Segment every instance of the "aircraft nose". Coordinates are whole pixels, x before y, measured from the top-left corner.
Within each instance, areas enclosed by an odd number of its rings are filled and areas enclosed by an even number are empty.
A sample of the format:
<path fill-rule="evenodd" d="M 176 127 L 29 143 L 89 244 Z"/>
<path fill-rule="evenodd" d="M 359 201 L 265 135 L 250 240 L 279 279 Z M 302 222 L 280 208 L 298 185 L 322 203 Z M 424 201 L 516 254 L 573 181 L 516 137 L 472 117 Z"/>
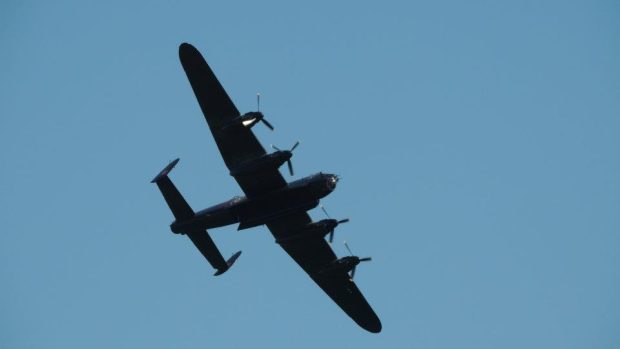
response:
<path fill-rule="evenodd" d="M 339 179 L 340 178 L 336 175 L 330 175 L 327 179 L 327 186 L 330 190 L 334 190 Z"/>

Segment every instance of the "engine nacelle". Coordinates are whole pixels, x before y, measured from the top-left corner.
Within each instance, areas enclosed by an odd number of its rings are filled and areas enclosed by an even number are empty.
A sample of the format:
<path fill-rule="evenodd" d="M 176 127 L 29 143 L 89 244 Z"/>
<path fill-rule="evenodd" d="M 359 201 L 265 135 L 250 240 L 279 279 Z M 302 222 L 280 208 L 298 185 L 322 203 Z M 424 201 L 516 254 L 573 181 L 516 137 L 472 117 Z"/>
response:
<path fill-rule="evenodd" d="M 323 269 L 318 273 L 325 274 L 329 274 L 337 272 L 349 272 L 360 263 L 360 258 L 356 256 L 345 256 L 334 261 L 330 263 Z"/>
<path fill-rule="evenodd" d="M 247 128 L 251 128 L 260 121 L 264 119 L 264 115 L 260 112 L 249 112 L 235 118 L 229 122 L 225 124 L 222 128 L 224 130 L 234 126 L 243 126 Z"/>
<path fill-rule="evenodd" d="M 324 219 L 320 221 L 307 224 L 307 225 L 295 234 L 285 238 L 277 239 L 275 243 L 281 244 L 285 244 L 294 241 L 303 239 L 316 238 L 323 238 L 332 231 L 336 227 L 338 223 L 335 219 Z"/>
<path fill-rule="evenodd" d="M 276 152 L 264 155 L 259 158 L 246 161 L 237 167 L 231 170 L 230 173 L 231 176 L 238 176 L 251 175 L 258 172 L 265 170 L 272 169 L 277 169 L 290 159 L 292 155 L 289 151 L 277 151 Z"/>

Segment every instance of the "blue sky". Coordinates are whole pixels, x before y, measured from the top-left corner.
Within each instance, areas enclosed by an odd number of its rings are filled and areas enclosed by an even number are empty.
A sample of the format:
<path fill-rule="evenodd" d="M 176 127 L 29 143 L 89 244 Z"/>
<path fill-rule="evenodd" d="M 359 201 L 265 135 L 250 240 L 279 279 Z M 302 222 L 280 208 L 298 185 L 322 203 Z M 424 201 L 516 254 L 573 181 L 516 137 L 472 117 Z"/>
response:
<path fill-rule="evenodd" d="M 508 348 L 614 348 L 619 345 L 620 237 L 620 76 L 619 5 L 614 1 L 430 2 L 230 2 L 6 1 L 0 5 L 0 215 L 0 348 L 166 348 L 315 347 Z M 178 60 L 179 43 L 190 42 L 202 52 L 241 111 L 254 110 L 256 91 L 262 93 L 261 108 L 277 129 L 254 128 L 262 143 L 287 147 L 302 140 L 293 160 L 297 177 L 322 170 L 343 176 L 336 191 L 322 202 L 334 218 L 351 217 L 351 222 L 338 228 L 334 248 L 339 256 L 346 253 L 339 241 L 347 240 L 356 254 L 373 256 L 373 261 L 360 266 L 355 280 L 384 323 L 381 335 L 368 334 L 342 313 L 278 246 L 264 227 L 238 232 L 232 226 L 211 232 L 226 257 L 238 249 L 245 251 L 233 269 L 218 279 L 186 237 L 173 235 L 168 228 L 172 216 L 150 179 L 171 159 L 182 158 L 171 176 L 192 207 L 200 209 L 241 193 L 219 155 Z M 324 214 L 315 209 L 310 216 L 320 220 Z"/>

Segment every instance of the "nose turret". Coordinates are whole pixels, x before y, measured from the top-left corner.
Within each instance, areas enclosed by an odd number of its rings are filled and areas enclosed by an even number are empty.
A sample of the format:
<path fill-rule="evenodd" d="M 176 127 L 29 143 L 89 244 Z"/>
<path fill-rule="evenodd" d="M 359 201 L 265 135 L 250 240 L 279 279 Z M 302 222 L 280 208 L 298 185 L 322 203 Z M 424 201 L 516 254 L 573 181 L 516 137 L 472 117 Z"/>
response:
<path fill-rule="evenodd" d="M 316 189 L 320 197 L 321 198 L 326 196 L 330 194 L 336 187 L 338 180 L 339 182 L 339 178 L 337 175 L 333 174 L 319 173 L 319 174 L 312 176 L 310 182 L 312 186 Z"/>
<path fill-rule="evenodd" d="M 326 174 L 325 177 L 326 181 L 326 185 L 329 190 L 332 191 L 336 188 L 336 185 L 340 178 L 337 175 L 333 174 Z"/>

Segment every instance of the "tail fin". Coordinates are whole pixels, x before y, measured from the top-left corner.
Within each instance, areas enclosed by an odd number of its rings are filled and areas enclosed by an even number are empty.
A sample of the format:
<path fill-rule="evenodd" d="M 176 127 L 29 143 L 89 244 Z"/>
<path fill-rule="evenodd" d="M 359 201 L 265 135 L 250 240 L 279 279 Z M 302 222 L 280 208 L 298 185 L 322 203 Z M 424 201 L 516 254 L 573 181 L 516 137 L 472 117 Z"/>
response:
<path fill-rule="evenodd" d="M 165 200 L 177 221 L 188 219 L 194 216 L 194 212 L 175 186 L 168 176 L 169 173 L 179 161 L 181 159 L 177 158 L 165 167 L 151 182 L 156 184 L 160 190 Z"/>
<path fill-rule="evenodd" d="M 241 251 L 238 251 L 230 257 L 226 262 L 226 267 L 221 269 L 218 269 L 214 275 L 215 276 L 221 275 L 222 274 L 229 269 L 230 269 L 235 262 L 241 254 Z"/>

